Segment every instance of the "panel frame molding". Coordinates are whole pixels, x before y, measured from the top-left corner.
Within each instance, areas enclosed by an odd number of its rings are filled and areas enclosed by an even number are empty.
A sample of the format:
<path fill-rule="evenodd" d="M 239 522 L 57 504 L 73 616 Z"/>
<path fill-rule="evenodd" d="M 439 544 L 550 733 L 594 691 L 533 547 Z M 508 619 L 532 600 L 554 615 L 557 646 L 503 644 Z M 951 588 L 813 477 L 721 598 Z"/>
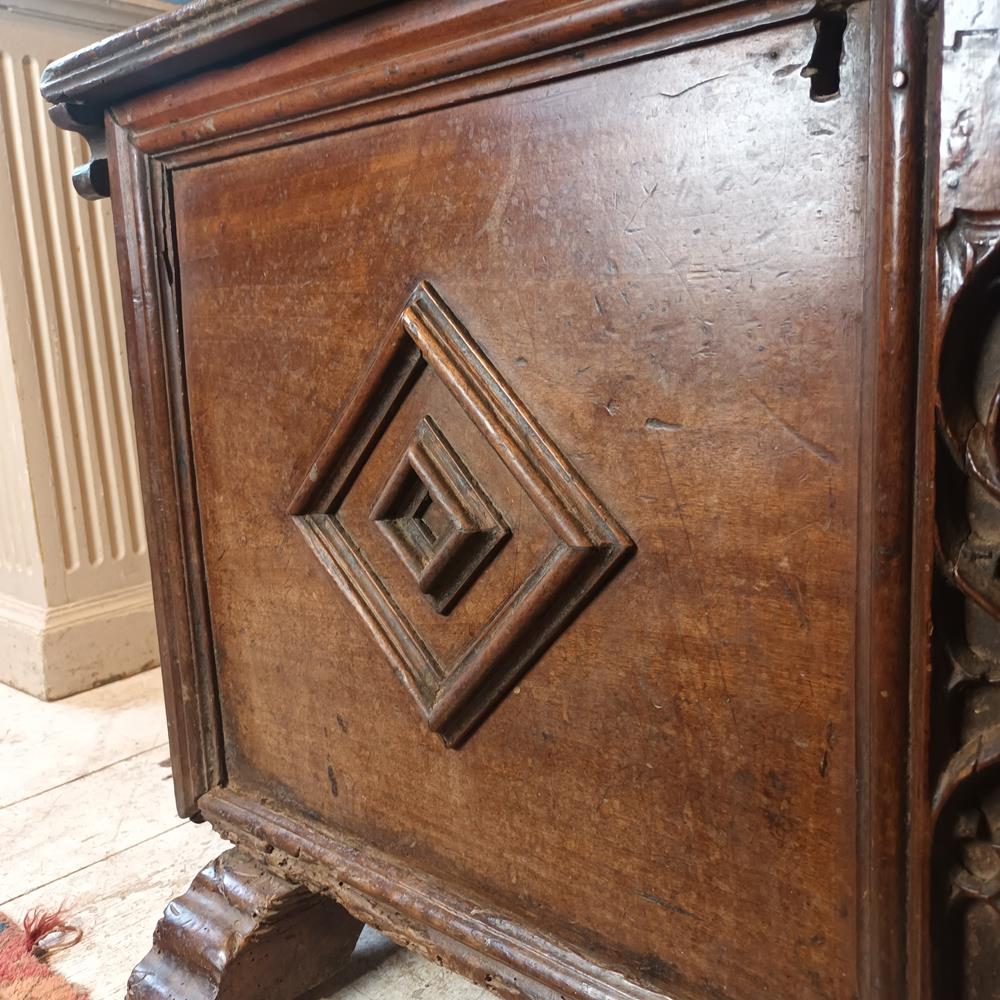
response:
<path fill-rule="evenodd" d="M 323 849 L 274 804 L 254 802 L 238 789 L 227 788 L 209 603 L 203 582 L 198 499 L 183 381 L 183 348 L 170 190 L 172 171 L 400 118 L 761 28 L 804 20 L 816 9 L 812 3 L 784 0 L 777 3 L 748 2 L 688 10 L 666 21 L 638 22 L 625 33 L 601 32 L 595 3 L 577 41 L 562 45 L 510 40 L 501 60 L 488 52 L 461 76 L 446 72 L 448 48 L 398 82 L 381 62 L 373 72 L 391 83 L 377 88 L 371 79 L 309 78 L 302 90 L 322 93 L 323 110 L 274 105 L 242 128 L 224 126 L 207 135 L 217 106 L 205 102 L 179 126 L 158 121 L 168 104 L 154 95 L 109 107 L 105 121 L 127 299 L 139 303 L 139 315 L 128 331 L 148 507 L 161 522 L 149 540 L 154 559 L 162 568 L 155 583 L 160 614 L 178 803 L 182 815 L 204 814 L 224 835 L 317 890 L 332 892 L 351 912 L 454 967 L 512 979 L 509 994 L 551 1000 L 558 995 L 613 999 L 659 997 L 635 985 L 597 980 L 583 993 L 570 988 L 579 969 L 552 941 L 515 949 L 491 927 L 445 935 L 432 921 L 456 918 L 455 899 L 444 889 L 414 888 L 406 905 L 400 905 L 400 872 L 389 862 L 352 883 L 341 875 L 360 862 L 357 848 Z M 907 913 L 904 844 L 906 783 L 884 748 L 899 747 L 908 683 L 910 549 L 907 540 L 889 536 L 888 524 L 910 521 L 912 406 L 901 427 L 894 419 L 902 392 L 905 408 L 915 389 L 910 363 L 916 335 L 916 310 L 907 304 L 908 289 L 920 267 L 919 229 L 907 214 L 920 199 L 922 162 L 905 145 L 920 132 L 924 98 L 921 65 L 925 24 L 906 0 L 888 0 L 871 30 L 881 43 L 872 53 L 878 122 L 873 134 L 871 190 L 883 196 L 866 268 L 874 286 L 865 290 L 871 329 L 883 332 L 870 346 L 877 362 L 864 391 L 867 419 L 860 509 L 875 496 L 881 502 L 874 525 L 862 541 L 860 578 L 872 591 L 859 612 L 859 672 L 872 671 L 858 688 L 859 837 L 862 859 L 859 889 L 859 989 L 864 998 L 905 997 Z M 901 94 L 889 81 L 898 66 L 906 67 L 910 84 Z M 68 92 L 53 73 L 47 81 L 47 96 L 62 97 Z M 229 69 L 234 88 L 254 70 Z M 196 79 L 189 91 L 193 109 L 204 97 Z M 878 613 L 880 595 L 895 594 L 885 615 Z M 533 978 L 533 962 L 545 964 L 544 979 Z M 213 75 L 204 82 L 208 93 L 220 80 Z"/>
<path fill-rule="evenodd" d="M 401 865 L 383 853 L 349 837 L 322 829 L 303 817 L 293 816 L 276 803 L 262 800 L 255 790 L 229 787 L 214 790 L 202 798 L 203 815 L 220 834 L 291 881 L 331 897 L 361 921 L 375 927 L 400 944 L 512 1000 L 670 1000 L 664 993 L 649 989 L 547 937 L 541 936 L 479 898 Z"/>
<path fill-rule="evenodd" d="M 278 100 L 268 111 L 268 118 L 231 140 L 221 128 L 191 151 L 185 137 L 150 144 L 143 123 L 161 113 L 171 117 L 178 88 L 125 100 L 130 81 L 152 79 L 129 61 L 134 49 L 184 26 L 215 0 L 196 2 L 47 67 L 41 91 L 49 101 L 90 106 L 112 95 L 123 100 L 104 109 L 105 142 L 122 286 L 137 445 L 144 476 L 142 486 L 145 510 L 157 512 L 147 530 L 154 589 L 178 810 L 181 816 L 197 816 L 199 796 L 225 783 L 225 756 L 208 593 L 204 583 L 200 517 L 184 376 L 184 351 L 173 217 L 172 174 L 176 170 L 481 99 L 515 88 L 662 54 L 710 40 L 806 19 L 816 9 L 811 0 L 717 0 L 607 0 L 588 0 L 573 20 L 573 40 L 561 46 L 550 30 L 571 0 L 543 3 L 542 32 L 525 33 L 498 14 L 500 26 L 485 49 L 476 48 L 464 74 L 454 77 L 453 58 L 463 39 L 435 48 L 425 82 L 412 104 L 410 90 L 384 62 L 378 62 L 374 77 L 390 85 L 376 88 L 376 99 L 354 106 L 349 85 L 335 72 L 323 94 L 334 106 L 317 127 Z M 267 83 L 256 60 L 223 72 L 260 89 Z M 195 55 L 215 39 L 211 20 L 206 34 L 195 30 L 188 40 Z M 286 12 L 317 0 L 244 0 L 250 7 L 265 1 Z M 402 32 L 403 45 L 422 47 L 422 33 L 411 28 Z M 348 30 L 339 59 L 357 63 Z M 217 98 L 211 98 L 199 120 L 210 122 Z M 250 29 L 239 44 L 252 46 L 257 35 Z M 206 75 L 210 95 L 217 77 Z M 628 31 L 614 30 L 624 17 Z"/>
<path fill-rule="evenodd" d="M 379 43 L 370 64 L 363 64 L 353 33 L 340 26 L 289 47 L 302 55 L 295 86 L 288 90 L 281 56 L 262 55 L 250 64 L 220 69 L 170 88 L 170 94 L 122 95 L 112 103 L 102 102 L 138 148 L 176 170 L 393 120 L 677 50 L 768 27 L 807 19 L 817 8 L 811 0 L 585 0 L 532 0 L 531 12 L 516 19 L 501 10 L 490 20 L 484 41 L 477 41 L 479 22 L 455 10 L 456 36 L 446 44 L 426 46 L 427 29 L 442 30 L 441 11 L 428 1 L 425 21 L 416 16 L 395 27 L 391 10 L 362 21 L 375 37 L 390 33 L 388 43 Z M 86 87 L 72 86 L 73 65 L 53 62 L 42 78 L 42 93 L 53 104 L 86 105 L 104 96 L 103 82 L 112 80 L 116 65 L 110 52 L 111 66 Z M 165 31 L 177 18 L 174 14 L 143 26 L 145 32 Z M 318 45 L 333 49 L 329 58 L 317 60 L 313 52 Z M 269 0 L 276 5 L 308 6 L 309 0 Z M 279 92 L 275 98 L 254 98 L 270 87 Z M 115 41 L 129 38 L 124 34 L 105 43 L 110 51 Z M 79 53 L 67 59 L 82 61 Z"/>
<path fill-rule="evenodd" d="M 200 795 L 225 782 L 222 724 L 204 563 L 189 410 L 184 381 L 184 360 L 170 174 L 162 163 L 141 153 L 122 130 L 109 126 L 110 178 L 126 315 L 126 339 L 133 396 L 137 446 L 143 470 L 142 484 L 144 508 L 155 515 L 148 518 L 148 540 L 161 658 L 176 802 L 180 816 L 197 816 Z"/>

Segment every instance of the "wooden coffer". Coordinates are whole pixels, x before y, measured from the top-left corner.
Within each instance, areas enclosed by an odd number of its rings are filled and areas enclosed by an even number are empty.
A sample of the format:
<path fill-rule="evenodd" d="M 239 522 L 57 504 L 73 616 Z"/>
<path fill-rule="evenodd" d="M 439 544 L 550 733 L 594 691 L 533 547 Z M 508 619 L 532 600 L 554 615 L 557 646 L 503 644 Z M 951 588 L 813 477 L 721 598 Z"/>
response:
<path fill-rule="evenodd" d="M 470 0 L 332 4 L 311 0 L 199 1 L 49 67 L 42 86 L 58 123 L 90 138 L 94 159 L 75 174 L 81 193 L 113 197 L 178 806 L 238 844 L 236 857 L 301 899 L 324 897 L 409 946 L 513 999 L 980 1000 L 1000 998 L 1000 140 L 1000 1 L 984 0 Z M 170 910 L 156 938 L 160 965 L 192 963 L 170 942 Z"/>

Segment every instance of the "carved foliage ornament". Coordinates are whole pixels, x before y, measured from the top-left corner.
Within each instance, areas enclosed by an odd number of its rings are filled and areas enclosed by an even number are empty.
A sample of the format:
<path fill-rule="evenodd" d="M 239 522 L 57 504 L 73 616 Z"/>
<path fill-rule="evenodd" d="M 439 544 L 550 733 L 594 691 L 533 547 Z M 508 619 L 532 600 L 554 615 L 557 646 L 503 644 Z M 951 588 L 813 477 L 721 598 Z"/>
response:
<path fill-rule="evenodd" d="M 934 971 L 936 996 L 972 1000 L 995 997 L 1000 977 L 1000 252 L 1000 220 L 962 213 L 940 241 L 941 303 L 948 316 L 940 358 L 937 415 L 939 441 L 936 478 L 937 578 L 934 590 L 932 772 L 934 783 Z"/>
<path fill-rule="evenodd" d="M 415 289 L 392 330 L 375 353 L 362 380 L 312 464 L 288 509 L 311 547 L 361 615 L 418 704 L 428 724 L 451 747 L 463 741 L 633 551 L 635 545 L 537 423 L 435 290 L 423 281 Z M 340 509 L 381 436 L 426 367 L 444 383 L 535 506 L 552 533 L 552 545 L 453 662 L 443 662 L 432 650 L 432 643 L 407 616 L 340 515 Z M 369 498 L 371 517 L 411 575 L 420 592 L 436 611 L 445 615 L 476 580 L 512 533 L 503 516 L 428 414 L 376 497 Z"/>

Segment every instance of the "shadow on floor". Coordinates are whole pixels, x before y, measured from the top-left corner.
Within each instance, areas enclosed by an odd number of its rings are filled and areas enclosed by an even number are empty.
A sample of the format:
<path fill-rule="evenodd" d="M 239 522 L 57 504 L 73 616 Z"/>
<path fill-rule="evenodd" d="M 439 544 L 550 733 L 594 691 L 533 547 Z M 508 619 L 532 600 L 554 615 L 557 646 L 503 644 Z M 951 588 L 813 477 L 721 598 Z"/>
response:
<path fill-rule="evenodd" d="M 350 961 L 334 977 L 302 997 L 301 1000 L 326 1000 L 376 969 L 401 949 L 382 934 L 369 927 L 365 927 Z"/>

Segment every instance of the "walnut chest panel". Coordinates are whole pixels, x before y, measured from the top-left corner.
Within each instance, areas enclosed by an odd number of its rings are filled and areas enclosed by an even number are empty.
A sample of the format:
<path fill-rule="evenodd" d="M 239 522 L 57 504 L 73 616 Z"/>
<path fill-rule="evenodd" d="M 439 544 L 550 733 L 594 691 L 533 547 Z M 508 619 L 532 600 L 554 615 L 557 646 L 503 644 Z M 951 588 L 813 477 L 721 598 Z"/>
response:
<path fill-rule="evenodd" d="M 183 171 L 173 181 L 194 454 L 230 781 L 280 789 L 289 802 L 443 877 L 457 878 L 509 906 L 636 961 L 666 938 L 702 953 L 686 974 L 710 982 L 724 953 L 738 958 L 745 992 L 777 981 L 773 958 L 756 947 L 762 925 L 785 942 L 787 995 L 807 993 L 810 974 L 833 986 L 850 975 L 854 802 L 852 754 L 858 407 L 863 233 L 859 207 L 864 178 L 863 88 L 825 113 L 848 143 L 809 133 L 815 110 L 800 78 L 774 77 L 774 68 L 810 51 L 814 31 L 808 24 L 730 42 L 712 54 L 730 74 L 675 103 L 659 95 L 702 80 L 704 56 L 683 53 L 384 125 Z M 406 688 L 407 641 L 450 670 L 554 551 L 550 488 L 533 495 L 513 472 L 531 457 L 503 458 L 503 413 L 469 414 L 470 386 L 449 384 L 430 362 L 411 376 L 404 361 L 389 362 L 382 381 L 415 380 L 395 407 L 374 395 L 366 404 L 382 420 L 336 506 L 356 564 L 334 574 L 370 578 L 409 624 L 379 643 L 362 618 L 374 597 L 356 582 L 345 599 L 297 528 L 288 508 L 343 408 L 420 280 L 429 280 L 516 401 L 511 409 L 552 441 L 561 460 L 547 478 L 570 477 L 596 494 L 596 519 L 616 519 L 636 550 L 516 687 L 517 646 L 532 642 L 563 602 L 527 614 L 472 701 L 506 695 L 461 747 L 446 752 Z M 372 514 L 373 503 L 429 416 L 509 526 L 510 539 L 447 615 L 436 610 Z M 718 867 L 770 873 L 748 899 L 755 922 L 718 887 Z M 706 112 L 761 87 L 776 92 L 765 113 L 731 119 Z M 768 138 L 794 124 L 808 142 L 793 168 Z M 591 570 L 568 566 L 574 589 Z M 712 167 L 688 172 L 683 161 L 696 157 Z M 615 940 L 626 912 L 630 941 Z"/>
<path fill-rule="evenodd" d="M 960 104 L 996 48 L 954 66 L 964 4 L 855 4 L 640 2 L 348 4 L 339 23 L 307 1 L 225 7 L 207 1 L 116 50 L 57 63 L 46 86 L 67 124 L 106 142 L 118 222 L 180 810 L 202 814 L 258 861 L 511 998 L 995 998 L 994 809 L 978 789 L 992 731 L 992 583 L 980 566 L 996 551 L 976 539 L 991 515 L 963 497 L 965 473 L 994 491 L 990 372 L 970 377 L 983 332 L 939 355 L 949 323 L 979 330 L 992 286 L 991 160 L 983 151 L 969 182 L 954 129 L 935 156 L 936 108 Z M 946 722 L 955 691 L 972 682 L 989 688 Z M 105 184 L 99 161 L 79 174 L 81 189 Z M 944 661 L 927 641 L 935 630 L 950 638 Z"/>

